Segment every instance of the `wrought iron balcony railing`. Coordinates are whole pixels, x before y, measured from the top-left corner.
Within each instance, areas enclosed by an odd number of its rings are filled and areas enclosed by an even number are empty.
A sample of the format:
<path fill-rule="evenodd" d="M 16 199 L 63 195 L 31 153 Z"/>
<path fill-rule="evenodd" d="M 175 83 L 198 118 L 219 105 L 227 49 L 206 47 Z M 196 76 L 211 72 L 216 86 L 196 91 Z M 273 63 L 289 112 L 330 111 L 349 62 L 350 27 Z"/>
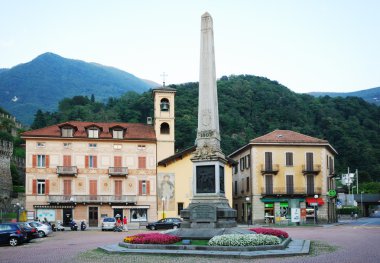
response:
<path fill-rule="evenodd" d="M 279 166 L 278 164 L 270 165 L 263 165 L 262 163 L 261 168 L 261 172 L 263 175 L 266 174 L 272 174 L 276 175 L 279 171 Z"/>
<path fill-rule="evenodd" d="M 276 187 L 268 188 L 262 187 L 261 190 L 261 194 L 264 195 L 308 195 L 321 194 L 321 187 L 317 187 L 312 189 L 308 189 L 307 187 Z"/>
<path fill-rule="evenodd" d="M 133 195 L 122 195 L 118 196 L 112 195 L 49 195 L 48 200 L 49 203 L 136 203 L 137 201 L 137 196 Z"/>
<path fill-rule="evenodd" d="M 109 172 L 108 172 L 110 176 L 124 176 L 128 175 L 128 167 L 109 167 Z"/>
<path fill-rule="evenodd" d="M 315 165 L 311 166 L 307 165 L 302 165 L 302 171 L 304 175 L 308 174 L 312 174 L 317 175 L 320 173 L 321 169 L 321 165 Z"/>
<path fill-rule="evenodd" d="M 62 176 L 67 175 L 71 175 L 76 176 L 78 172 L 77 166 L 57 166 L 57 174 Z"/>

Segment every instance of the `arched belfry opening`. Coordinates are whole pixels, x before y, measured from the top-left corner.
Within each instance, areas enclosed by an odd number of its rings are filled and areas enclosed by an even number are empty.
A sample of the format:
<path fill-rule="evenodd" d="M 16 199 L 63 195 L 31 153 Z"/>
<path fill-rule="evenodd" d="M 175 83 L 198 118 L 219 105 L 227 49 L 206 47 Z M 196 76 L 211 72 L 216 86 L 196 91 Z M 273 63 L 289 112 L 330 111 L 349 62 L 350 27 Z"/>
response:
<path fill-rule="evenodd" d="M 160 127 L 160 134 L 170 134 L 170 127 L 168 123 L 165 122 L 161 124 Z"/>
<path fill-rule="evenodd" d="M 161 98 L 160 105 L 161 111 L 169 111 L 170 107 L 170 104 L 168 99 L 167 98 L 163 98 L 162 100 Z"/>

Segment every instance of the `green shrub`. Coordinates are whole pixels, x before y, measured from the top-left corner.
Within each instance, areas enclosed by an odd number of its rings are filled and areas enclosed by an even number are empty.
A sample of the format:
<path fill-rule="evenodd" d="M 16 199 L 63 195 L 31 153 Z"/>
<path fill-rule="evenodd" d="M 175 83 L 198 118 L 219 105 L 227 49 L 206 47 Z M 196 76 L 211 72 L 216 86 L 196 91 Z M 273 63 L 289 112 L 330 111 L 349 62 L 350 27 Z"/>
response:
<path fill-rule="evenodd" d="M 346 214 L 350 215 L 352 211 L 354 214 L 357 213 L 359 214 L 359 207 L 353 206 L 343 206 L 342 208 L 338 209 L 337 210 L 337 214 Z"/>
<path fill-rule="evenodd" d="M 276 245 L 281 243 L 281 239 L 275 236 L 259 234 L 231 234 L 227 235 L 224 235 L 216 236 L 211 239 L 210 240 L 208 244 L 211 246 L 249 246 L 272 245 Z"/>

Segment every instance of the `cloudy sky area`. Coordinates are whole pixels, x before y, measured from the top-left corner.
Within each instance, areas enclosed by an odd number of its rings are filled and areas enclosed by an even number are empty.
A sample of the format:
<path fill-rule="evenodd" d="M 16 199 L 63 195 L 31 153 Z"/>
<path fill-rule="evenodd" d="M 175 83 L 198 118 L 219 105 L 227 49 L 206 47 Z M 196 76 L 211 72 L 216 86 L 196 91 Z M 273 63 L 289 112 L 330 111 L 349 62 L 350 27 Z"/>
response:
<path fill-rule="evenodd" d="M 45 0 L 0 0 L 0 68 L 9 68 L 28 61 L 45 52 L 52 52 L 64 57 L 93 62 L 122 69 L 139 77 L 162 83 L 162 72 L 168 73 L 167 84 L 199 81 L 200 17 L 206 10 L 213 16 L 214 24 L 217 79 L 224 75 L 239 74 L 249 74 L 266 77 L 279 82 L 296 92 L 324 91 L 347 92 L 371 88 L 380 86 L 380 1 L 374 0 L 359 1 L 351 0 L 323 0 L 315 1 L 293 0 L 282 1 L 268 0 L 195 0 L 189 1 L 171 0 L 119 0 L 80 0 L 51 1 Z"/>

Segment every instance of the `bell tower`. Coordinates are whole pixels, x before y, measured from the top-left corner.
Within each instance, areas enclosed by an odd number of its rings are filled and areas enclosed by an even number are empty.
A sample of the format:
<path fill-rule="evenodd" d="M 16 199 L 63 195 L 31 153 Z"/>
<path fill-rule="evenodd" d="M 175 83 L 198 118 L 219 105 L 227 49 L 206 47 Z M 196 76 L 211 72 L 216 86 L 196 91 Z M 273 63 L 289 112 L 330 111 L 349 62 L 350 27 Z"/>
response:
<path fill-rule="evenodd" d="M 158 162 L 174 154 L 175 140 L 175 98 L 176 90 L 173 88 L 166 87 L 164 82 L 162 87 L 153 89 L 154 103 L 154 127 L 156 135 L 157 141 L 157 162 Z"/>

